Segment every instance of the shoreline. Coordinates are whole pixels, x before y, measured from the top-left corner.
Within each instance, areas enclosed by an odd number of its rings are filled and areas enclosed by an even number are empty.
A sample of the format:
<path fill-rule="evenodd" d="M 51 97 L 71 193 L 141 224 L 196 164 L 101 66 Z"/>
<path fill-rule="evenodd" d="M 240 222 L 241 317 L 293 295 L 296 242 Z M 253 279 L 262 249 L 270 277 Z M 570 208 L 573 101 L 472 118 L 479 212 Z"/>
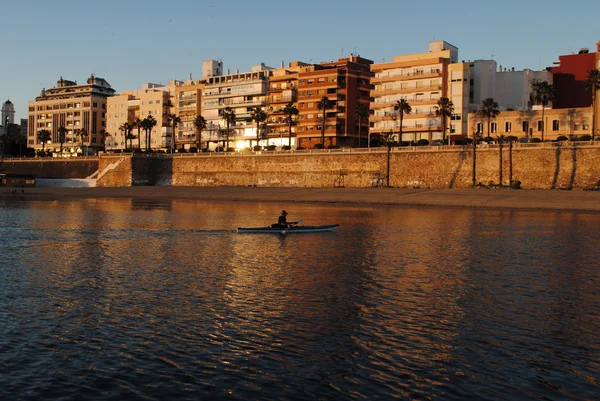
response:
<path fill-rule="evenodd" d="M 227 201 L 262 202 L 321 203 L 347 205 L 420 207 L 436 207 L 470 209 L 543 211 L 600 213 L 600 191 L 528 190 L 517 190 L 505 188 L 433 189 L 401 188 L 292 188 L 270 187 L 182 187 L 136 186 L 131 187 L 39 188 L 17 188 L 17 194 L 11 194 L 13 187 L 0 187 L 0 200 L 21 200 L 64 201 L 89 198 L 139 199 L 152 200 Z"/>

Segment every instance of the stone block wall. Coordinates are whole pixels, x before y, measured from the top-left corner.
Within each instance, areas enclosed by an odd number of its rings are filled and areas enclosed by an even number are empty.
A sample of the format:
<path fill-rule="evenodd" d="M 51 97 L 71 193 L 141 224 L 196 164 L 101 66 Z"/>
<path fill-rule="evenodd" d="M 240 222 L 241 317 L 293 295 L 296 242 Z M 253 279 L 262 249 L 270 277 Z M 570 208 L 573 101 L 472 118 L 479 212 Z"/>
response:
<path fill-rule="evenodd" d="M 346 187 L 371 187 L 377 172 L 385 176 L 387 169 L 387 151 L 378 150 L 371 152 L 307 153 L 248 155 L 235 154 L 224 156 L 189 155 L 170 157 L 166 156 L 153 157 L 149 156 L 123 157 L 124 161 L 98 179 L 98 186 L 161 185 L 188 186 L 249 186 L 329 188 L 341 183 Z M 513 180 L 519 180 L 524 189 L 571 189 L 580 190 L 596 186 L 600 178 L 600 147 L 580 146 L 570 144 L 556 147 L 535 148 L 513 147 L 512 160 Z M 444 188 L 466 188 L 472 185 L 473 149 L 445 149 L 441 147 L 427 151 L 391 151 L 390 156 L 390 185 L 396 187 Z M 478 148 L 477 153 L 477 182 L 485 184 L 499 184 L 500 161 L 498 148 Z M 503 185 L 509 185 L 509 148 L 506 144 L 502 153 Z M 101 157 L 100 170 L 110 162 L 114 157 Z M 340 182 L 340 170 L 345 170 L 345 174 Z"/>

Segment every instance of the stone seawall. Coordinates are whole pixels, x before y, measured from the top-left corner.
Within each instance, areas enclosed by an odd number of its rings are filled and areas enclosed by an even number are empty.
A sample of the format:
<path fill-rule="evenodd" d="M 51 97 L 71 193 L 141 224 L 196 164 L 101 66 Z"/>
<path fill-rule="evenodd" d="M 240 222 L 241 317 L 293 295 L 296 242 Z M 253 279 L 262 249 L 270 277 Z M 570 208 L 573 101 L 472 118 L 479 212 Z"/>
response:
<path fill-rule="evenodd" d="M 370 150 L 359 151 L 313 152 L 253 154 L 189 154 L 172 157 L 164 155 L 152 156 L 101 156 L 99 164 L 98 186 L 108 187 L 141 185 L 299 187 L 324 188 L 337 186 L 352 187 L 371 187 L 376 181 L 374 176 L 384 177 L 380 181 L 385 185 L 388 155 L 385 150 Z M 522 187 L 528 189 L 570 189 L 579 190 L 596 187 L 600 178 L 600 146 L 582 146 L 564 145 L 555 147 L 514 147 L 512 154 L 512 178 L 521 182 Z M 429 149 L 395 150 L 390 153 L 390 186 L 397 187 L 445 188 L 469 188 L 472 183 L 472 148 L 448 149 L 434 147 Z M 477 149 L 477 182 L 488 184 L 499 184 L 499 151 L 496 147 Z M 510 158 L 509 149 L 506 145 L 502 152 L 503 184 L 509 185 Z"/>
<path fill-rule="evenodd" d="M 33 159 L 29 158 L 21 159 L 5 159 L 0 166 L 0 173 L 12 175 L 24 175 L 33 176 L 37 178 L 60 179 L 85 179 L 92 176 L 98 170 L 99 162 L 98 158 L 94 157 L 88 157 L 84 158 L 71 158 L 67 159 L 51 158 L 37 158 Z"/>

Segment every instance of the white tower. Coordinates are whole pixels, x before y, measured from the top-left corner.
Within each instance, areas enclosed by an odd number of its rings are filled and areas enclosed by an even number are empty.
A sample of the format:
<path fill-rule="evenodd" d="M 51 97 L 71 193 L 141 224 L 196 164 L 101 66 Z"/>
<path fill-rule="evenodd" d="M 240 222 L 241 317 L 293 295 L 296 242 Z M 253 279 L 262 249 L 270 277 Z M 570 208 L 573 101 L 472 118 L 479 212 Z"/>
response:
<path fill-rule="evenodd" d="M 2 118 L 0 125 L 7 127 L 9 123 L 10 124 L 14 124 L 14 120 L 15 114 L 14 106 L 10 100 L 7 100 L 3 105 L 1 110 Z"/>

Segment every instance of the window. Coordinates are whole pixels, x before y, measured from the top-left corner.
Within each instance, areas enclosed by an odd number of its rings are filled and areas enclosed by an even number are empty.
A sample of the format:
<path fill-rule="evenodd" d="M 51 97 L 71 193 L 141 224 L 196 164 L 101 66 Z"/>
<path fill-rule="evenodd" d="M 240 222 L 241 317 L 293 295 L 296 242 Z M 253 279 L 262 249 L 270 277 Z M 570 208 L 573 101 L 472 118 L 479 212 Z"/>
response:
<path fill-rule="evenodd" d="M 523 121 L 522 124 L 522 131 L 526 133 L 529 131 L 529 122 L 527 121 Z"/>
<path fill-rule="evenodd" d="M 490 125 L 490 129 L 491 133 L 496 133 L 497 131 L 497 124 L 496 122 L 492 122 Z"/>
<path fill-rule="evenodd" d="M 506 122 L 505 125 L 505 132 L 509 133 L 510 132 L 512 131 L 512 123 L 510 122 Z"/>
<path fill-rule="evenodd" d="M 579 130 L 580 126 L 579 123 L 574 123 L 574 129 L 575 131 Z"/>
<path fill-rule="evenodd" d="M 585 123 L 583 125 L 583 130 L 588 130 L 589 128 L 589 124 Z"/>
<path fill-rule="evenodd" d="M 541 120 L 539 120 L 537 125 L 537 129 L 538 131 L 542 131 L 543 127 L 543 121 Z"/>
<path fill-rule="evenodd" d="M 318 78 L 318 82 L 320 83 L 325 82 L 325 78 Z"/>
<path fill-rule="evenodd" d="M 479 122 L 480 123 L 477 123 L 476 128 L 476 130 L 477 128 L 476 133 L 478 133 L 478 134 L 483 132 L 483 123 Z"/>
<path fill-rule="evenodd" d="M 558 120 L 553 120 L 552 123 L 552 129 L 553 131 L 557 131 L 560 130 L 560 121 Z"/>

